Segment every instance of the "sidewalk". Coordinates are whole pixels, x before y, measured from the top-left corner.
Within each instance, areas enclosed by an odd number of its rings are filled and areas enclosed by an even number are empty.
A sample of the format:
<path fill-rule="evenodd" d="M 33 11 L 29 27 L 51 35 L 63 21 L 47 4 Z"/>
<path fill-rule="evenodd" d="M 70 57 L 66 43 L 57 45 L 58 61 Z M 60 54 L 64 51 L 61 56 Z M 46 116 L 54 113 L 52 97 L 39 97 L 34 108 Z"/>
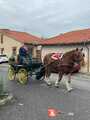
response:
<path fill-rule="evenodd" d="M 90 82 L 90 73 L 80 73 L 72 75 L 72 79 L 78 80 L 81 81 L 85 81 Z"/>
<path fill-rule="evenodd" d="M 90 75 L 80 73 L 78 74 L 72 75 L 71 78 L 71 84 L 73 88 L 76 88 L 90 91 Z M 60 87 L 63 87 L 61 86 L 66 87 L 65 83 L 67 79 L 68 81 L 68 76 L 66 75 L 64 76 L 63 77 L 60 83 Z M 57 79 L 58 79 L 58 75 L 54 74 L 52 74 L 50 78 L 51 83 L 54 84 Z"/>
<path fill-rule="evenodd" d="M 10 65 L 7 63 L 2 63 L 1 65 L 0 63 L 0 68 L 3 67 L 8 67 Z"/>
<path fill-rule="evenodd" d="M 1 99 L 0 97 L 0 106 L 4 105 L 13 99 L 13 95 L 11 94 L 6 94 L 8 95 L 3 95 L 5 96 Z"/>

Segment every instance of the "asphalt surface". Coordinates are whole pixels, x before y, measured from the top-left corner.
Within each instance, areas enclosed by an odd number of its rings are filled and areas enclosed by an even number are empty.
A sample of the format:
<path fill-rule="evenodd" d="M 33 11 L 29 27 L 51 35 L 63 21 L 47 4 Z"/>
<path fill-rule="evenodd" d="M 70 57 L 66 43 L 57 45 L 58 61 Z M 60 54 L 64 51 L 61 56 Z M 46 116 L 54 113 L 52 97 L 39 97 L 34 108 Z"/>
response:
<path fill-rule="evenodd" d="M 64 82 L 62 82 L 59 89 L 55 88 L 54 86 L 50 87 L 46 86 L 46 85 L 43 81 L 39 81 L 33 80 L 30 78 L 28 84 L 24 86 L 25 85 L 21 85 L 16 81 L 11 81 L 7 80 L 7 66 L 1 67 L 0 65 L 0 75 L 4 82 L 5 86 L 4 85 L 5 89 L 6 90 L 14 95 L 14 99 L 9 103 L 6 105 L 2 107 L 0 107 L 0 120 L 90 120 L 90 89 L 89 84 L 90 86 L 90 80 L 89 82 L 90 76 L 88 75 L 80 74 L 72 77 L 72 85 L 74 89 L 74 90 L 68 93 L 67 94 L 66 89 L 64 85 Z M 59 114 L 55 117 L 53 118 L 49 118 L 48 115 L 48 108 L 54 108 L 58 110 L 60 110 L 65 113 L 63 114 Z M 54 74 L 51 79 L 54 81 L 57 77 Z M 63 81 L 66 79 L 65 77 Z"/>

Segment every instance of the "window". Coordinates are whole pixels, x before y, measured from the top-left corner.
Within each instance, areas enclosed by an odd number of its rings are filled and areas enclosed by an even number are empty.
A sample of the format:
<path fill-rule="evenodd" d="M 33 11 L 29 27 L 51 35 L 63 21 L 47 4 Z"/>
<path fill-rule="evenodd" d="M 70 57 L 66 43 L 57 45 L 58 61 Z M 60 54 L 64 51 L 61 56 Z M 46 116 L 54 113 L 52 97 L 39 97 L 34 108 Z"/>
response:
<path fill-rule="evenodd" d="M 4 48 L 1 48 L 1 54 L 5 53 L 4 52 Z"/>

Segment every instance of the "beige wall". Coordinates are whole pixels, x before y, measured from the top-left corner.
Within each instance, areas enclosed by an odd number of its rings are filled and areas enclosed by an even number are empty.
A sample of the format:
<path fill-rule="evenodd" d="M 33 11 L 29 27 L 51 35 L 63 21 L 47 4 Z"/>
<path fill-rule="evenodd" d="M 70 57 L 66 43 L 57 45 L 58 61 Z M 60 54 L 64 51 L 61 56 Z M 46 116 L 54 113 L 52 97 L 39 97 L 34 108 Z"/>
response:
<path fill-rule="evenodd" d="M 63 45 L 63 46 L 58 46 L 56 45 L 56 46 L 44 46 L 42 47 L 42 55 L 41 56 L 42 56 L 42 61 L 44 57 L 47 53 L 52 53 L 52 52 L 61 52 L 64 53 L 78 47 L 78 48 L 82 48 L 83 47 L 84 50 L 83 50 L 85 54 L 85 63 L 87 64 L 84 67 L 82 67 L 81 72 L 87 72 L 87 69 L 88 69 L 88 59 L 87 59 L 88 57 L 87 56 L 88 56 L 88 54 L 87 54 L 87 48 L 85 46 L 82 46 L 82 45 L 68 45 L 68 46 L 65 46 Z M 90 64 L 89 64 L 89 72 L 90 72 Z M 90 45 L 89 45 L 89 48 L 90 48 Z M 90 60 L 89 60 L 89 63 L 90 63 Z M 90 57 L 90 55 L 89 56 Z M 90 58 L 89 58 L 90 59 Z"/>
<path fill-rule="evenodd" d="M 4 35 L 3 38 L 3 43 L 2 45 L 0 41 L 0 48 L 4 48 L 4 54 L 5 54 L 9 57 L 10 57 L 12 53 L 12 49 L 13 47 L 17 47 L 17 52 L 18 54 L 18 50 L 23 43 L 21 43 L 11 38 Z"/>
<path fill-rule="evenodd" d="M 15 47 L 17 48 L 17 53 L 18 55 L 19 48 L 24 44 L 14 39 L 4 35 L 3 38 L 3 44 L 1 44 L 1 33 L 0 36 L 0 48 L 4 48 L 4 54 L 6 54 L 9 58 L 12 54 L 12 48 Z M 27 44 L 28 47 L 32 47 L 32 57 L 36 58 L 34 57 L 38 56 L 36 54 L 37 46 L 33 46 L 29 44 Z"/>

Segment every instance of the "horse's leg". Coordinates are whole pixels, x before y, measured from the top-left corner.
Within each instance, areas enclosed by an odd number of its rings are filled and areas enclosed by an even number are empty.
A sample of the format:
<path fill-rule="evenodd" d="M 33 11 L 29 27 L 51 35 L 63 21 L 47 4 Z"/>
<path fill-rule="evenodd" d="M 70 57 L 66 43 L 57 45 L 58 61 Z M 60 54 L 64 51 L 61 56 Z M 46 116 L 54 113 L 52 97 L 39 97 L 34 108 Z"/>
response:
<path fill-rule="evenodd" d="M 66 88 L 69 92 L 70 91 L 74 88 L 71 87 L 71 74 L 69 74 L 68 77 L 68 82 L 66 79 Z"/>
<path fill-rule="evenodd" d="M 68 77 L 68 82 L 70 85 L 71 81 L 71 74 L 69 74 Z"/>
<path fill-rule="evenodd" d="M 57 87 L 58 89 L 60 81 L 62 80 L 63 74 L 61 71 L 59 74 L 59 76 L 55 83 L 55 87 Z"/>
<path fill-rule="evenodd" d="M 50 81 L 49 77 L 45 77 L 45 81 L 48 86 L 51 86 L 52 85 Z"/>
<path fill-rule="evenodd" d="M 46 84 L 50 86 L 51 85 L 50 78 L 49 80 L 51 73 L 49 67 L 45 70 L 45 80 Z"/>

